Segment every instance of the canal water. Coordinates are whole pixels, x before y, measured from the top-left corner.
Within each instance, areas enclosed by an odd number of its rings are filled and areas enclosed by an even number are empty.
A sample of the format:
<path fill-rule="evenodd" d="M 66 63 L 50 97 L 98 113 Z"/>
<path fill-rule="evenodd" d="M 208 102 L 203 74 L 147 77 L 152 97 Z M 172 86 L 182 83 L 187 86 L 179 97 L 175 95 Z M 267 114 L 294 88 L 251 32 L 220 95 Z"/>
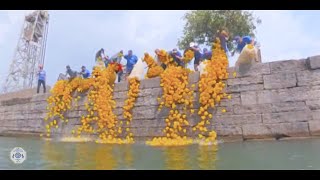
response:
<path fill-rule="evenodd" d="M 44 141 L 37 138 L 26 138 L 0 137 L 0 169 L 33 169 L 38 170 L 42 169 L 59 170 L 79 170 L 85 169 L 92 170 L 96 169 L 100 170 L 103 169 L 107 170 L 111 169 L 122 170 L 130 169 L 141 170 L 257 170 L 264 169 L 268 170 L 289 169 L 295 170 L 310 169 L 320 169 L 320 139 L 311 139 L 279 141 L 245 142 L 223 143 L 216 146 L 202 146 L 194 145 L 182 147 L 150 147 L 143 144 L 125 145 L 112 145 L 89 143 L 73 143 Z M 21 164 L 14 164 L 10 158 L 10 152 L 15 147 L 22 147 L 27 153 L 27 159 Z"/>

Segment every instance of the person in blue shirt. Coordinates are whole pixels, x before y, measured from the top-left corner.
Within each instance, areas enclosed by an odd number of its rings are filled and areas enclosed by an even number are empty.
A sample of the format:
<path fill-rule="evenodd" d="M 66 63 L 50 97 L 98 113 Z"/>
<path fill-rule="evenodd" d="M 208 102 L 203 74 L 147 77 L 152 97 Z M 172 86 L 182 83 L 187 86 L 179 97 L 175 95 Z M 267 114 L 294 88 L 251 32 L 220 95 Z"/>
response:
<path fill-rule="evenodd" d="M 207 48 L 204 48 L 203 50 L 202 59 L 205 60 L 206 59 L 207 60 L 211 60 L 212 56 L 212 52 L 207 50 Z"/>
<path fill-rule="evenodd" d="M 132 70 L 134 65 L 137 63 L 138 59 L 136 55 L 133 55 L 133 54 L 132 50 L 129 50 L 127 55 L 123 56 L 125 57 L 123 58 L 127 60 L 126 69 L 127 76 L 130 75 L 130 74 Z"/>
<path fill-rule="evenodd" d="M 46 93 L 46 87 L 45 83 L 46 79 L 46 73 L 43 69 L 43 66 L 41 65 L 39 65 L 39 70 L 37 74 L 38 76 L 38 80 L 37 93 L 38 95 L 40 88 L 41 84 L 43 85 L 43 89 L 44 91 L 42 92 Z"/>
<path fill-rule="evenodd" d="M 183 58 L 180 52 L 175 48 L 169 53 L 170 55 L 173 59 L 178 65 L 179 66 L 184 67 L 184 63 L 182 59 Z"/>
<path fill-rule="evenodd" d="M 83 66 L 81 68 L 81 72 L 80 73 L 84 79 L 86 79 L 90 77 L 90 71 L 85 68 L 87 67 Z"/>
<path fill-rule="evenodd" d="M 190 49 L 191 50 L 194 52 L 194 70 L 197 71 L 198 71 L 198 67 L 202 58 L 203 55 L 201 54 L 200 50 L 201 50 L 198 46 L 198 45 L 194 43 L 190 43 L 190 47 L 189 48 L 185 50 L 185 52 Z"/>
<path fill-rule="evenodd" d="M 243 49 L 247 44 L 251 44 L 253 43 L 253 39 L 249 36 L 239 37 L 241 36 L 237 36 L 233 39 L 236 41 L 237 46 L 235 50 L 233 51 L 232 56 L 234 56 L 235 52 L 241 53 Z"/>

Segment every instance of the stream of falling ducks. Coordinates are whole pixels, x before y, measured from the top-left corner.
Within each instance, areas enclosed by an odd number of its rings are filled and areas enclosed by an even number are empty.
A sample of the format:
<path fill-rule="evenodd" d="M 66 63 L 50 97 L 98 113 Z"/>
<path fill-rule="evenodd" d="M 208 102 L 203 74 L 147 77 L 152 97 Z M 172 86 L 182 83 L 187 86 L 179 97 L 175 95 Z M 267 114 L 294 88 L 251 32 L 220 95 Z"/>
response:
<path fill-rule="evenodd" d="M 127 94 L 128 95 L 128 99 L 125 102 L 125 106 L 123 107 L 124 111 L 123 114 L 125 119 L 127 120 L 126 125 L 126 137 L 127 143 L 134 143 L 133 134 L 134 133 L 130 132 L 130 123 L 131 123 L 133 118 L 132 111 L 133 108 L 138 96 L 139 91 L 140 81 L 135 77 L 129 79 L 129 90 Z"/>
<path fill-rule="evenodd" d="M 163 71 L 164 71 L 162 67 L 158 65 L 152 57 L 147 53 L 145 53 L 143 60 L 143 61 L 147 63 L 148 69 L 146 76 L 146 78 L 151 78 L 159 76 Z"/>
<path fill-rule="evenodd" d="M 193 91 L 188 86 L 189 82 L 188 79 L 190 70 L 169 64 L 164 72 L 160 75 L 161 79 L 161 86 L 163 90 L 162 102 L 160 97 L 157 101 L 160 101 L 160 105 L 158 110 L 161 111 L 162 107 L 164 106 L 171 109 L 168 116 L 165 120 L 166 126 L 163 130 L 165 137 L 156 137 L 151 140 L 146 142 L 147 145 L 156 146 L 175 146 L 192 144 L 192 139 L 187 138 L 187 128 L 189 125 L 187 118 L 187 108 L 193 107 Z M 184 111 L 182 114 L 180 111 L 181 105 L 184 105 L 183 109 Z M 172 60 L 162 60 L 162 62 L 172 62 Z M 170 57 L 164 54 L 163 57 Z"/>
<path fill-rule="evenodd" d="M 213 118 L 212 113 L 209 112 L 209 108 L 214 108 L 216 104 L 220 102 L 222 98 L 226 98 L 228 96 L 229 100 L 232 96 L 229 96 L 225 93 L 222 92 L 225 87 L 225 83 L 224 82 L 228 77 L 227 69 L 228 65 L 228 60 L 225 52 L 221 47 L 219 39 L 217 39 L 213 46 L 213 54 L 211 60 L 207 60 L 203 63 L 206 63 L 205 69 L 205 73 L 201 74 L 199 83 L 199 87 L 200 99 L 199 97 L 200 107 L 198 113 L 200 120 L 198 124 L 194 128 L 193 126 L 193 131 L 197 131 L 202 144 L 210 144 L 214 142 L 216 138 L 216 132 L 214 131 L 208 132 L 208 126 L 210 125 L 210 121 Z M 222 113 L 227 112 L 223 108 Z"/>
<path fill-rule="evenodd" d="M 89 90 L 87 101 L 85 104 L 88 114 L 81 117 L 81 126 L 76 131 L 72 129 L 72 133 L 79 138 L 82 132 L 92 134 L 99 134 L 99 140 L 95 141 L 98 143 L 111 143 L 115 144 L 132 143 L 133 141 L 132 135 L 128 134 L 127 139 L 122 139 L 118 136 L 122 134 L 121 124 L 117 119 L 116 115 L 112 111 L 115 107 L 115 102 L 113 99 L 113 93 L 114 83 L 116 76 L 115 72 L 118 64 L 111 64 L 106 68 L 96 67 L 93 72 L 93 78 L 87 79 L 75 78 L 71 81 L 67 80 L 59 80 L 55 85 L 51 91 L 51 95 L 47 100 L 49 105 L 47 108 L 49 111 L 46 118 L 43 120 L 49 121 L 46 126 L 47 132 L 46 136 L 50 138 L 51 128 L 58 128 L 59 121 L 68 122 L 68 120 L 64 120 L 64 114 L 66 111 L 71 109 L 72 99 L 72 94 L 86 92 Z M 132 80 L 133 86 L 129 86 L 136 89 L 137 83 L 135 80 Z M 75 98 L 75 105 L 80 98 L 80 95 Z M 133 106 L 130 102 L 128 106 Z M 132 90 L 134 91 L 136 94 L 136 90 Z M 138 95 L 134 94 L 132 95 L 136 96 Z"/>

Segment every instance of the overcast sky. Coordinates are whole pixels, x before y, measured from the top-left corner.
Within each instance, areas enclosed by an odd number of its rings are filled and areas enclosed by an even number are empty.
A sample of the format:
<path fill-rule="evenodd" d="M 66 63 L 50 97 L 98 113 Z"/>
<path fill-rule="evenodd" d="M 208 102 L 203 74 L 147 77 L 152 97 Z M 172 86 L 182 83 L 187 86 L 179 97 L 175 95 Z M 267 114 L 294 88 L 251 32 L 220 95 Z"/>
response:
<path fill-rule="evenodd" d="M 111 55 L 122 49 L 126 52 L 130 49 L 140 58 L 144 52 L 153 53 L 154 49 L 161 48 L 168 50 L 176 47 L 178 38 L 182 36 L 182 31 L 184 23 L 182 17 L 187 11 L 120 11 L 49 11 L 50 17 L 49 30 L 45 63 L 45 69 L 47 72 L 47 83 L 52 86 L 57 78 L 60 72 L 65 72 L 65 67 L 68 63 L 74 70 L 79 70 L 82 65 L 86 65 L 90 70 L 94 64 L 94 58 L 96 51 L 102 47 L 106 50 L 106 54 Z M 316 22 L 320 17 L 320 11 L 254 11 L 254 14 L 261 18 L 262 23 L 257 30 L 257 40 L 261 43 L 262 61 L 265 62 L 281 60 L 306 58 L 306 57 L 320 54 L 320 24 Z M 29 11 L 12 11 L 6 10 L 0 12 L 0 57 L 2 65 L 0 67 L 0 86 L 2 86 L 3 81 L 8 71 L 18 39 L 25 13 Z M 236 58 L 232 58 L 229 63 L 233 66 Z"/>

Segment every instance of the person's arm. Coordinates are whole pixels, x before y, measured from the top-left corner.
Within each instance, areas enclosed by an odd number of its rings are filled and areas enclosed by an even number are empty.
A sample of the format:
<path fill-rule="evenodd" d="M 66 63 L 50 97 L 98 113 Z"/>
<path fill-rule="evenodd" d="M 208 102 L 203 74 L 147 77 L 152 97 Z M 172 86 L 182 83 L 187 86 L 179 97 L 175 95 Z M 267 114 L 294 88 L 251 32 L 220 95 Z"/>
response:
<path fill-rule="evenodd" d="M 183 58 L 180 52 L 179 52 L 174 56 L 181 61 Z"/>
<path fill-rule="evenodd" d="M 199 47 L 191 47 L 191 49 L 195 51 L 199 51 L 200 50 Z"/>
<path fill-rule="evenodd" d="M 101 52 L 100 57 L 101 55 L 101 60 L 105 59 L 105 55 L 104 52 Z"/>
<path fill-rule="evenodd" d="M 138 60 L 137 56 L 134 56 L 134 64 L 136 64 Z"/>

